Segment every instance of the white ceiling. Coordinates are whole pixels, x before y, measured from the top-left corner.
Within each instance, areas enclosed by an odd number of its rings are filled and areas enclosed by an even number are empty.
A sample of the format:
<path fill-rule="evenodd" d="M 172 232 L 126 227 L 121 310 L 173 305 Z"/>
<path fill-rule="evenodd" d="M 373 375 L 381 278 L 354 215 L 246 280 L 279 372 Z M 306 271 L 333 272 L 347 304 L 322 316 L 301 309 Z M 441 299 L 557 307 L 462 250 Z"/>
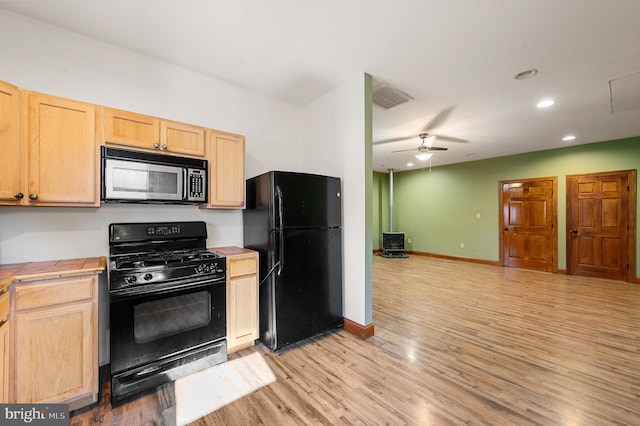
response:
<path fill-rule="evenodd" d="M 568 146 L 561 138 L 568 133 L 578 137 L 571 144 L 583 144 L 640 135 L 640 78 L 620 80 L 613 98 L 626 97 L 611 114 L 609 81 L 640 73 L 640 0 L 326 0 L 322 1 L 304 0 L 52 0 L 46 1 L 0 1 L 0 7 L 197 71 L 295 105 L 306 105 L 362 71 L 372 74 L 375 85 L 386 82 L 412 96 L 414 100 L 387 110 L 373 105 L 373 165 L 375 170 L 407 170 L 408 160 L 423 168 L 426 164 L 413 157 L 414 152 L 393 153 L 389 151 L 415 148 L 421 143 L 417 135 L 429 127 L 431 133 L 462 139 L 465 143 L 436 140 L 435 145 L 449 148 L 448 152 L 436 152 L 431 162 L 434 166 Z M 514 80 L 516 73 L 536 67 L 539 75 L 527 80 Z M 556 100 L 556 105 L 544 110 L 536 109 L 536 102 L 545 96 Z M 412 136 L 409 140 L 382 144 L 376 142 Z"/>

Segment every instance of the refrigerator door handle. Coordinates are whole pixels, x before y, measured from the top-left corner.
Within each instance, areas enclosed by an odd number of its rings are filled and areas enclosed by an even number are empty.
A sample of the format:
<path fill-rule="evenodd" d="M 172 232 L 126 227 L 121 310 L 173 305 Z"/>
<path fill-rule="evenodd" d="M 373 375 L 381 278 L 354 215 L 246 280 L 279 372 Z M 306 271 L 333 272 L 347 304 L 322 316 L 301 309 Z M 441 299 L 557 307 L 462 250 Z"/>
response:
<path fill-rule="evenodd" d="M 278 222 L 277 227 L 278 230 L 282 230 L 283 224 L 283 195 L 280 186 L 276 185 L 276 189 L 275 194 L 277 201 L 277 206 Z"/>
<path fill-rule="evenodd" d="M 278 268 L 277 275 L 280 276 L 284 265 L 284 239 L 282 231 L 278 231 L 279 237 L 279 247 L 278 264 Z"/>
<path fill-rule="evenodd" d="M 282 191 L 279 185 L 276 185 L 276 196 L 278 203 L 277 207 L 278 209 L 278 233 L 279 239 L 278 262 L 278 268 L 277 275 L 280 276 L 284 262 L 284 244 L 282 232 L 283 224 L 283 196 Z"/>

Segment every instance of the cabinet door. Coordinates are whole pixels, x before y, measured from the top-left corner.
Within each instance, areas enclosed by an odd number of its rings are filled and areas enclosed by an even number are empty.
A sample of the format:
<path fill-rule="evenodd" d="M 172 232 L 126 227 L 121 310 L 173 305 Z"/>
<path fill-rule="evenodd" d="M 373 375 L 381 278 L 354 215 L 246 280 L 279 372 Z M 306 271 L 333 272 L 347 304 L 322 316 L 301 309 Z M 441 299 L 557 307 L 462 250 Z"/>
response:
<path fill-rule="evenodd" d="M 4 293 L 0 294 L 0 403 L 8 403 L 8 396 L 9 368 L 9 324 L 8 320 L 9 314 L 9 296 L 8 289 L 5 289 Z"/>
<path fill-rule="evenodd" d="M 22 162 L 20 150 L 20 92 L 18 88 L 0 81 L 0 205 L 20 204 L 20 198 L 19 194 L 25 190 L 20 188 L 21 177 L 20 173 Z"/>
<path fill-rule="evenodd" d="M 15 323 L 15 399 L 21 403 L 29 403 L 64 402 L 97 392 L 96 374 L 97 368 L 97 355 L 94 347 L 95 333 L 92 318 L 94 306 L 92 300 L 77 303 L 44 308 L 21 312 L 16 312 L 14 319 Z"/>
<path fill-rule="evenodd" d="M 241 344 L 253 342 L 258 336 L 258 329 L 257 325 L 258 317 L 258 313 L 256 307 L 258 306 L 257 295 L 257 279 L 256 275 L 242 276 L 244 277 L 231 278 L 231 293 L 230 302 L 232 314 L 232 323 L 233 327 L 232 334 L 232 338 L 236 344 Z"/>
<path fill-rule="evenodd" d="M 9 337 L 9 323 L 7 322 L 2 323 L 3 320 L 0 320 L 0 343 L 0 403 L 8 403 L 8 359 Z"/>
<path fill-rule="evenodd" d="M 205 157 L 205 132 L 204 128 L 176 122 L 161 120 L 161 149 L 169 153 L 192 156 Z"/>
<path fill-rule="evenodd" d="M 119 145 L 125 147 L 146 149 L 149 150 L 160 150 L 160 120 L 154 117 L 108 108 L 101 108 L 102 128 L 103 136 L 101 142 L 108 145 Z"/>
<path fill-rule="evenodd" d="M 83 103 L 41 94 L 29 93 L 28 98 L 28 193 L 24 195 L 28 205 L 74 205 L 99 206 L 98 184 L 99 176 L 97 146 L 95 142 L 95 106 Z"/>
<path fill-rule="evenodd" d="M 258 262 L 257 253 L 252 255 L 232 256 L 228 257 L 227 322 L 227 337 L 228 351 L 232 352 L 250 346 L 259 337 L 258 302 Z"/>
<path fill-rule="evenodd" d="M 208 156 L 210 175 L 210 194 L 208 207 L 244 209 L 245 205 L 244 155 L 245 151 L 245 140 L 243 136 L 211 131 L 209 135 L 209 147 Z"/>

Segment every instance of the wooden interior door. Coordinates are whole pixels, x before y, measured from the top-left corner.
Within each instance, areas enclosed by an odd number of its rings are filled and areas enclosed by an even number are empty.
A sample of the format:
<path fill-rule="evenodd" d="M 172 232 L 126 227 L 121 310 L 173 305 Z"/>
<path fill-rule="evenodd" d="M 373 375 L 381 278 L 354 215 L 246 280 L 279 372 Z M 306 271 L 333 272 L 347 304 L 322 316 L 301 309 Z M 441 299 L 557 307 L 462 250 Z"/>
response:
<path fill-rule="evenodd" d="M 619 280 L 634 281 L 635 276 L 636 170 L 567 176 L 567 273 L 569 274 L 607 278 Z"/>
<path fill-rule="evenodd" d="M 500 182 L 500 226 L 501 230 L 500 237 L 501 264 L 505 266 L 553 272 L 557 272 L 557 206 L 556 197 L 557 177 L 532 179 Z"/>

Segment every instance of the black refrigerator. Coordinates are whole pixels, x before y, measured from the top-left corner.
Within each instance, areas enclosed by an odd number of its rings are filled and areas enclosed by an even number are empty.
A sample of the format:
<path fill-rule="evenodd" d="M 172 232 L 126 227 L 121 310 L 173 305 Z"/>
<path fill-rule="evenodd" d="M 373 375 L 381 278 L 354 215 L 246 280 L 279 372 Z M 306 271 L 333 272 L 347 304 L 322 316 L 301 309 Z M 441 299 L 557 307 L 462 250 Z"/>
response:
<path fill-rule="evenodd" d="M 243 213 L 244 243 L 245 247 L 259 252 L 259 306 L 260 340 L 273 351 L 322 332 L 342 325 L 343 313 L 342 242 L 341 207 L 341 182 L 339 178 L 304 173 L 272 171 L 247 180 L 246 195 L 246 208 Z"/>

